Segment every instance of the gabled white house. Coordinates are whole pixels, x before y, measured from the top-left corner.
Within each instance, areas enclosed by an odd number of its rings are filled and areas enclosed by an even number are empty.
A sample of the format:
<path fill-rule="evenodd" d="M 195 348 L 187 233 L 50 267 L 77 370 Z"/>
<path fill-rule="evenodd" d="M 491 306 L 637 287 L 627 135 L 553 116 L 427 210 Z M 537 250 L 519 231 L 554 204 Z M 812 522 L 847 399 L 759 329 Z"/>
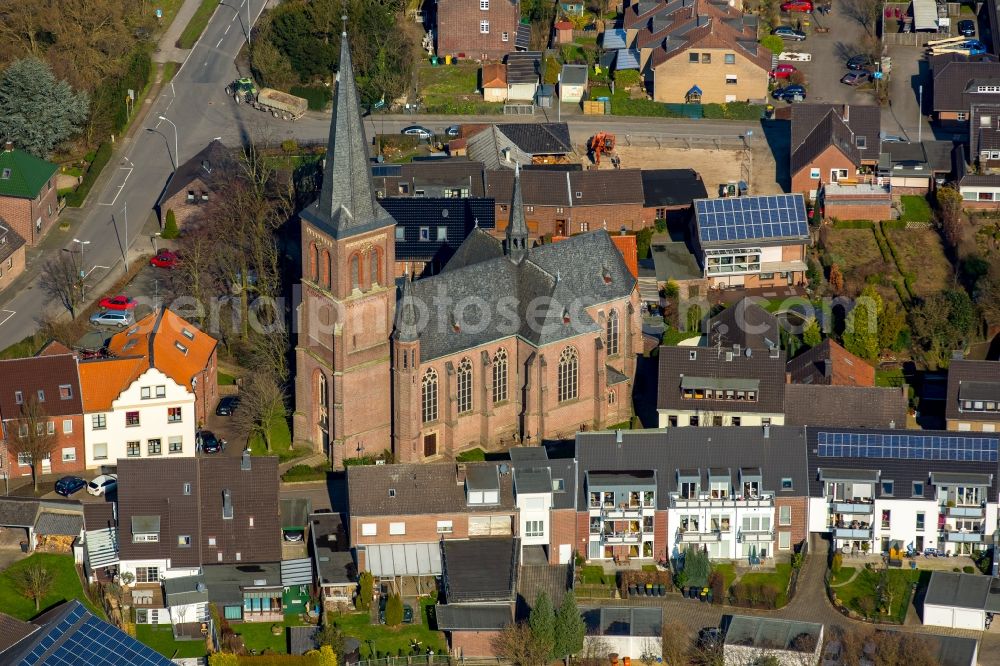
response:
<path fill-rule="evenodd" d="M 196 454 L 195 437 L 196 426 L 194 393 L 139 357 L 126 357 L 82 362 L 79 367 L 84 400 L 84 428 L 86 468 L 94 468 L 103 465 L 113 465 L 122 458 L 173 457 L 192 457 Z"/>

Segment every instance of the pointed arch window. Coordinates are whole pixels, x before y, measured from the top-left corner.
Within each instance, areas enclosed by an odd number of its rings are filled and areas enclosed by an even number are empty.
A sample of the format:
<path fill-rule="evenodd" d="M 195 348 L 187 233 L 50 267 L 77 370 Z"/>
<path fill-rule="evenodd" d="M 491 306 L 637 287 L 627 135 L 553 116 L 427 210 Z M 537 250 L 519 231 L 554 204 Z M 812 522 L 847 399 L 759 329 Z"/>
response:
<path fill-rule="evenodd" d="M 463 358 L 459 365 L 457 376 L 457 412 L 460 414 L 471 412 L 473 403 L 472 398 L 472 364 L 469 358 Z"/>
<path fill-rule="evenodd" d="M 319 425 L 324 431 L 328 429 L 329 421 L 329 408 L 328 385 L 326 376 L 321 372 L 318 377 L 318 388 L 319 418 Z"/>
<path fill-rule="evenodd" d="M 324 250 L 322 254 L 322 263 L 321 267 L 322 277 L 322 285 L 328 289 L 331 287 L 332 273 L 332 261 L 330 252 L 328 250 Z"/>
<path fill-rule="evenodd" d="M 560 403 L 578 398 L 578 355 L 575 349 L 571 347 L 567 347 L 561 352 L 558 367 L 558 399 Z"/>
<path fill-rule="evenodd" d="M 508 359 L 506 350 L 502 348 L 498 350 L 493 359 L 492 376 L 493 398 L 494 403 L 505 402 L 508 398 Z"/>
<path fill-rule="evenodd" d="M 370 265 L 369 269 L 370 273 L 369 277 L 372 286 L 374 286 L 381 283 L 381 275 L 380 264 L 381 266 L 379 251 L 376 249 L 372 249 L 369 255 L 369 259 Z"/>
<path fill-rule="evenodd" d="M 319 250 L 316 244 L 313 242 L 310 246 L 310 274 L 313 282 L 318 283 L 319 281 Z"/>
<path fill-rule="evenodd" d="M 351 280 L 352 289 L 360 289 L 361 282 L 360 273 L 360 263 L 357 255 L 353 255 L 350 260 Z"/>
<path fill-rule="evenodd" d="M 606 323 L 606 346 L 608 355 L 617 355 L 619 352 L 619 317 L 617 309 L 611 309 L 608 315 Z"/>
<path fill-rule="evenodd" d="M 422 381 L 422 423 L 429 423 L 437 420 L 438 416 L 438 377 L 437 373 L 433 368 L 429 368 L 424 374 Z"/>

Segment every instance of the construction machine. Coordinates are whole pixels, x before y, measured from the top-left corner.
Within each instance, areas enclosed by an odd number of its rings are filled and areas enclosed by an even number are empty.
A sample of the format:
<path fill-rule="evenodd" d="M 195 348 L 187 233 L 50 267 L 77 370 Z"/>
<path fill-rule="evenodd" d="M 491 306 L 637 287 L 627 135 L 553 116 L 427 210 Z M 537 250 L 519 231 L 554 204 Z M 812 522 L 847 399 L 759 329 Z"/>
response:
<path fill-rule="evenodd" d="M 616 139 L 615 135 L 607 132 L 598 132 L 588 140 L 588 153 L 595 164 L 599 166 L 601 162 L 601 154 L 609 155 L 615 150 Z"/>

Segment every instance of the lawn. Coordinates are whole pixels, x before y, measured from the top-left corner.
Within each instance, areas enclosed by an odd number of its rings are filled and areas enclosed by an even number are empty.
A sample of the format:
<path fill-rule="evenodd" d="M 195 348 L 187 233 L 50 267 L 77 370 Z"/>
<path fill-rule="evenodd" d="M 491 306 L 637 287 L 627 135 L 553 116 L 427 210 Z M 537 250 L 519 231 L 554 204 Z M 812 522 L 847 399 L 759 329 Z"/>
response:
<path fill-rule="evenodd" d="M 905 383 L 905 379 L 902 368 L 890 368 L 892 369 L 881 370 L 877 369 L 875 373 L 875 385 L 881 387 L 900 387 Z"/>
<path fill-rule="evenodd" d="M 930 228 L 924 229 L 887 229 L 886 235 L 894 250 L 902 271 L 910 277 L 913 296 L 924 297 L 939 292 L 951 285 L 953 270 L 946 256 L 941 237 L 937 231 Z"/>
<path fill-rule="evenodd" d="M 724 585 L 723 589 L 728 590 L 736 578 L 736 573 L 735 564 L 731 562 L 720 562 L 712 565 L 712 570 L 720 573 L 723 575 Z"/>
<path fill-rule="evenodd" d="M 222 386 L 227 385 L 235 385 L 236 378 L 232 375 L 218 370 L 217 377 L 217 381 L 218 385 Z"/>
<path fill-rule="evenodd" d="M 787 602 L 787 593 L 791 572 L 791 565 L 788 563 L 777 563 L 774 571 L 768 571 L 750 572 L 745 574 L 740 578 L 740 582 L 746 584 L 769 585 L 774 586 L 779 592 L 777 599 L 777 608 L 784 606 Z"/>
<path fill-rule="evenodd" d="M 321 481 L 326 479 L 330 467 L 326 464 L 322 464 L 310 467 L 311 466 L 299 464 L 292 467 L 285 472 L 281 477 L 282 481 L 291 482 Z"/>
<path fill-rule="evenodd" d="M 136 639 L 152 648 L 162 655 L 168 658 L 192 658 L 205 657 L 207 653 L 205 641 L 192 640 L 178 641 L 174 639 L 172 627 L 168 625 L 158 625 L 138 624 L 136 628 Z"/>
<path fill-rule="evenodd" d="M 258 435 L 251 436 L 249 444 L 252 455 L 262 456 L 269 455 L 277 455 L 282 463 L 304 456 L 311 452 L 303 448 L 296 449 L 291 446 L 291 434 L 286 419 L 282 416 L 278 416 L 273 419 L 270 430 L 271 448 L 268 452 L 262 437 Z"/>
<path fill-rule="evenodd" d="M 430 113 L 466 114 L 501 113 L 503 104 L 484 102 L 481 93 L 477 92 L 479 85 L 479 65 L 471 61 L 463 61 L 458 64 L 433 66 L 425 60 L 418 63 L 417 72 L 420 93 L 424 104 L 423 112 Z"/>
<path fill-rule="evenodd" d="M 270 630 L 274 623 L 261 622 L 263 623 L 252 623 L 232 624 L 232 629 L 243 638 L 245 646 L 249 649 L 253 649 L 260 653 L 265 649 L 274 653 L 287 654 L 287 640 L 285 630 L 275 637 Z M 286 615 L 286 619 L 282 626 L 302 626 L 305 624 L 293 615 Z"/>
<path fill-rule="evenodd" d="M 437 654 L 443 654 L 447 649 L 445 639 L 441 632 L 430 629 L 434 603 L 428 598 L 420 600 L 422 624 L 401 625 L 395 628 L 371 623 L 368 613 L 352 613 L 340 615 L 330 614 L 330 618 L 347 636 L 351 636 L 361 641 L 361 658 L 370 658 L 373 651 L 379 655 L 390 655 L 395 656 L 412 654 L 414 642 L 419 643 L 419 653 L 424 654 L 429 648 Z"/>
<path fill-rule="evenodd" d="M 925 197 L 917 195 L 904 195 L 900 197 L 903 210 L 900 219 L 904 221 L 911 221 L 925 223 L 931 222 L 932 218 L 932 211 L 929 203 Z"/>
<path fill-rule="evenodd" d="M 33 563 L 40 563 L 53 574 L 53 583 L 48 594 L 43 597 L 40 606 L 42 611 L 65 601 L 79 598 L 97 617 L 105 618 L 104 612 L 92 604 L 84 594 L 82 583 L 75 566 L 72 556 L 47 553 L 36 553 L 14 564 L 0 573 L 0 610 L 21 620 L 28 620 L 38 614 L 33 601 L 22 595 L 13 578 L 14 573 Z"/>
<path fill-rule="evenodd" d="M 579 572 L 580 582 L 587 585 L 615 585 L 615 574 L 605 574 L 603 567 L 599 566 L 590 565 L 580 567 Z"/>
<path fill-rule="evenodd" d="M 847 582 L 854 574 L 856 570 L 854 567 L 842 567 L 837 574 L 832 576 L 830 582 L 831 586 L 837 586 Z"/>
<path fill-rule="evenodd" d="M 470 449 L 459 453 L 456 457 L 456 462 L 467 462 L 486 461 L 486 455 L 483 449 L 477 447 L 477 448 Z"/>
<path fill-rule="evenodd" d="M 868 618 L 873 618 L 877 615 L 876 605 L 877 601 L 876 592 L 881 569 L 864 569 L 850 584 L 834 589 L 835 593 L 844 606 Z M 912 583 L 926 584 L 930 576 L 930 571 L 903 569 L 890 569 L 887 573 L 889 579 L 888 588 L 891 592 L 891 603 L 888 615 L 879 615 L 879 619 L 902 623 L 905 618 L 912 592 Z"/>
<path fill-rule="evenodd" d="M 174 62 L 165 62 L 163 66 L 161 82 L 163 86 L 168 85 L 180 67 L 180 63 Z"/>
<path fill-rule="evenodd" d="M 669 346 L 676 346 L 681 342 L 693 338 L 700 337 L 700 333 L 696 331 L 682 331 L 676 328 L 670 327 L 664 333 L 662 337 L 661 344 Z"/>
<path fill-rule="evenodd" d="M 177 47 L 183 49 L 191 49 L 197 41 L 208 24 L 213 14 L 220 3 L 220 0 L 202 0 L 201 4 L 192 16 L 189 22 L 181 34 L 176 43 Z"/>

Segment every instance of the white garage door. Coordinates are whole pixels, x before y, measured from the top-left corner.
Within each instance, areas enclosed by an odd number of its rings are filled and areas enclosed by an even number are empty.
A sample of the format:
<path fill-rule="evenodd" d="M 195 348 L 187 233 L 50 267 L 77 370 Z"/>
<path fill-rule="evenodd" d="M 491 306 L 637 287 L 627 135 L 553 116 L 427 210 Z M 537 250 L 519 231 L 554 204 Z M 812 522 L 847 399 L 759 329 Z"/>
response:
<path fill-rule="evenodd" d="M 954 625 L 954 609 L 950 607 L 945 607 L 934 605 L 925 605 L 923 621 L 926 625 L 937 626 L 952 628 Z"/>
<path fill-rule="evenodd" d="M 966 629 L 982 631 L 984 628 L 984 613 L 981 611 L 965 609 L 955 609 L 954 616 L 954 628 L 961 629 Z"/>

